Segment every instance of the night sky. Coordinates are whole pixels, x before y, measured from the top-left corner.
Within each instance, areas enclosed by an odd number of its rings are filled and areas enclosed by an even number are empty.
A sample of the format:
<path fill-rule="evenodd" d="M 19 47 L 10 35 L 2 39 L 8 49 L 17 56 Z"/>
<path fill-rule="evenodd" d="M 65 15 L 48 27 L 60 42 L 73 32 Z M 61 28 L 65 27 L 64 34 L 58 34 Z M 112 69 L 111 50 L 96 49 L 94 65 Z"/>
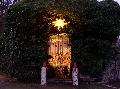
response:
<path fill-rule="evenodd" d="M 113 0 L 116 1 L 120 4 L 120 0 Z M 102 0 L 97 0 L 100 1 L 104 1 Z M 14 0 L 10 0 L 12 1 Z"/>
<path fill-rule="evenodd" d="M 120 0 L 113 0 L 119 3 L 120 6 Z M 102 0 L 97 0 L 100 1 L 104 1 Z"/>

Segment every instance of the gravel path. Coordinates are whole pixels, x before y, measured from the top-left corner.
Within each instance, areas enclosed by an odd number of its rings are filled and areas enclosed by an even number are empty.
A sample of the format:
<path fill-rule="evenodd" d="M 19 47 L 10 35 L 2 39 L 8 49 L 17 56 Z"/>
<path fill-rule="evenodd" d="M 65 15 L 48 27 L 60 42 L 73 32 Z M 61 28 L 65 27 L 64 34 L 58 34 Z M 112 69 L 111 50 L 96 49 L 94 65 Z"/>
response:
<path fill-rule="evenodd" d="M 74 88 L 72 85 L 72 83 L 50 83 L 45 86 L 42 86 L 38 83 L 22 83 L 18 82 L 14 79 L 9 77 L 9 76 L 4 75 L 0 75 L 0 89 L 113 89 L 111 88 L 104 87 L 102 86 L 94 85 L 84 84 L 80 84 L 78 87 Z"/>
<path fill-rule="evenodd" d="M 0 88 L 1 89 L 113 89 L 111 88 L 104 87 L 100 86 L 94 85 L 83 84 L 78 86 L 79 87 L 74 88 L 72 85 L 68 84 L 48 84 L 45 86 L 41 86 L 40 84 L 36 84 L 34 83 L 28 84 L 16 82 L 13 82 L 9 83 L 1 87 Z"/>
<path fill-rule="evenodd" d="M 0 89 L 1 89 L 2 86 L 6 86 L 5 85 L 10 83 L 11 82 L 16 81 L 16 79 L 15 78 L 11 78 L 11 77 L 5 74 L 1 73 L 0 74 Z"/>
<path fill-rule="evenodd" d="M 11 80 L 12 79 L 7 76 L 2 74 L 1 76 L 0 74 L 0 85 L 5 83 Z"/>

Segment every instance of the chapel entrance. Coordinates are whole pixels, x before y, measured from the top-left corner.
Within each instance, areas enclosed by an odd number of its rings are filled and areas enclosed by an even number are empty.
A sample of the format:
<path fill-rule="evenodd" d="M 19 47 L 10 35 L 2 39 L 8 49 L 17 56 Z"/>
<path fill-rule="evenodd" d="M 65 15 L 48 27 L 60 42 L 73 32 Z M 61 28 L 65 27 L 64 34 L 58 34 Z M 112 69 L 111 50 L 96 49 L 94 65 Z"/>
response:
<path fill-rule="evenodd" d="M 50 65 L 51 66 L 54 68 L 55 76 L 56 78 L 60 78 L 65 79 L 69 78 L 70 74 L 70 70 L 71 58 L 71 51 L 70 40 L 67 33 L 60 33 L 62 34 L 57 34 L 50 36 L 49 41 L 49 52 L 48 52 L 50 56 L 51 54 L 52 58 L 48 60 L 48 62 Z"/>

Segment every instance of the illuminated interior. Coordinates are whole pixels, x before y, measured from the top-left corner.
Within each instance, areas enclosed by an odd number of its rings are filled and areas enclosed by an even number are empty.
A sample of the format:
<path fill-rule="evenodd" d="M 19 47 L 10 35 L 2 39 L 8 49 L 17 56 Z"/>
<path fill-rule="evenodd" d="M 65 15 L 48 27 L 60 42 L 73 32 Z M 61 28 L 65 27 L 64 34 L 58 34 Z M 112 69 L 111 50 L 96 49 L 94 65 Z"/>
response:
<path fill-rule="evenodd" d="M 68 35 L 65 33 L 61 33 L 63 34 L 59 34 L 50 36 L 49 43 L 49 55 L 50 55 L 54 58 L 49 59 L 49 64 L 55 68 L 56 67 L 63 67 L 67 66 L 68 72 L 70 72 L 70 68 L 71 58 L 71 50 L 70 52 L 71 48 L 69 45 L 69 41 L 70 43 Z"/>

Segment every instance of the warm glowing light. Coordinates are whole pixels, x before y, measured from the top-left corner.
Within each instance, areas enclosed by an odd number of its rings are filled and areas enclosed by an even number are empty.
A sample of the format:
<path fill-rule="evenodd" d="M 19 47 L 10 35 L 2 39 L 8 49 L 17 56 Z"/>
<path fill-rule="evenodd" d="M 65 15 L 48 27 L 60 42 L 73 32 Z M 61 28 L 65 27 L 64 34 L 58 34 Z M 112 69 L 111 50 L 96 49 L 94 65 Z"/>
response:
<path fill-rule="evenodd" d="M 51 40 L 50 44 L 50 48 L 49 55 L 52 55 L 53 58 L 49 60 L 49 64 L 54 67 L 61 66 L 68 66 L 69 70 L 70 68 L 71 58 L 71 54 L 70 49 L 72 48 L 68 47 L 67 46 L 67 42 L 69 38 L 68 38 L 67 34 L 63 33 L 61 34 L 59 34 L 59 38 L 58 40 L 58 35 L 54 35 L 49 38 L 51 39 L 50 42 Z M 59 53 L 58 50 L 58 46 L 59 48 Z M 59 41 L 59 46 L 58 44 Z M 61 47 L 62 45 L 62 49 Z"/>
<path fill-rule="evenodd" d="M 68 67 L 67 68 L 68 71 L 68 75 L 70 74 L 70 70 L 71 58 L 71 48 L 72 47 L 68 46 L 69 40 L 68 34 L 64 33 L 59 34 L 58 36 L 58 34 L 50 36 L 49 45 L 50 45 L 49 48 L 49 55 L 53 56 L 52 57 L 52 58 L 48 60 L 50 65 L 52 66 L 57 70 L 55 71 L 58 77 L 65 78 L 63 77 L 68 76 L 66 75 L 64 75 L 63 71 L 64 73 L 64 68 Z"/>
<path fill-rule="evenodd" d="M 55 19 L 57 20 L 52 22 L 52 23 L 54 26 L 58 28 L 59 31 L 61 27 L 62 28 L 69 23 L 65 23 L 65 19 Z"/>

